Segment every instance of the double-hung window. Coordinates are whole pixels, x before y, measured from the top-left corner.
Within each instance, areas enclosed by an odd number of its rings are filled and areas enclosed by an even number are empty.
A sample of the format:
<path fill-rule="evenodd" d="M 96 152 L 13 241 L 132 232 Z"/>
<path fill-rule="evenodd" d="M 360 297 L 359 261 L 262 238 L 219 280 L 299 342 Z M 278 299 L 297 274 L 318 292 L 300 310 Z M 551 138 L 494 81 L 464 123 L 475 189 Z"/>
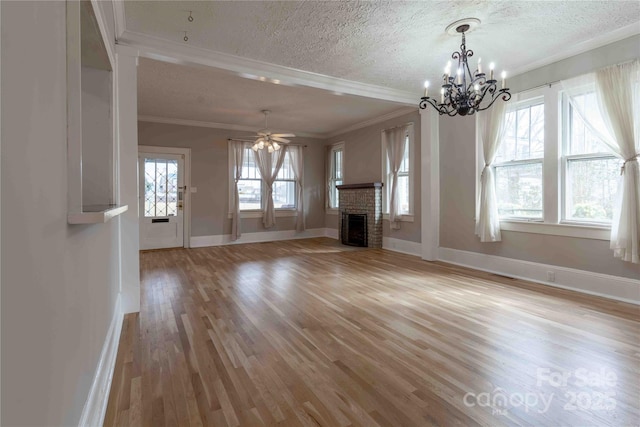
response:
<path fill-rule="evenodd" d="M 399 214 L 402 215 L 404 220 L 410 219 L 413 214 L 413 184 L 414 186 L 413 171 L 414 146 L 413 139 L 413 124 L 410 124 L 407 128 L 404 138 L 405 147 L 404 152 L 403 159 L 398 172 L 397 195 L 399 202 Z M 383 211 L 387 216 L 389 213 L 389 206 L 391 195 L 391 187 L 390 185 L 392 173 L 386 153 L 386 149 L 383 141 L 382 148 L 382 153 L 383 157 L 382 166 L 382 172 L 384 185 L 383 188 Z"/>
<path fill-rule="evenodd" d="M 339 209 L 339 201 L 337 185 L 342 185 L 343 181 L 344 165 L 344 143 L 340 142 L 330 147 L 328 161 L 328 192 L 327 209 Z"/>
<path fill-rule="evenodd" d="M 506 114 L 504 135 L 493 163 L 495 175 L 496 190 L 499 214 L 501 219 L 512 218 L 516 219 L 543 220 L 543 165 L 545 140 L 544 135 L 544 99 L 537 98 L 518 104 Z"/>
<path fill-rule="evenodd" d="M 557 84 L 515 95 L 505 117 L 505 127 L 502 140 L 492 166 L 495 174 L 495 188 L 502 230 L 507 230 L 603 239 L 608 239 L 610 234 L 606 228 L 610 227 L 616 198 L 622 161 L 617 158 L 599 137 L 599 133 L 603 126 L 593 86 L 580 91 L 572 89 L 572 103 L 562 89 L 562 85 Z M 478 159 L 482 160 L 482 145 L 478 142 Z M 478 179 L 483 166 L 478 163 Z"/>
<path fill-rule="evenodd" d="M 592 128 L 599 119 L 598 107 L 595 92 L 591 91 L 587 91 L 573 97 L 573 104 L 569 102 L 566 95 L 563 100 L 564 138 L 562 161 L 563 187 L 562 208 L 562 219 L 567 222 L 578 222 L 608 224 L 612 221 L 614 204 L 616 197 L 622 161 L 613 154 L 599 138 Z"/>
<path fill-rule="evenodd" d="M 296 209 L 296 182 L 290 155 L 291 154 L 287 151 L 285 155 L 281 169 L 279 170 L 273 185 L 273 197 L 275 209 Z"/>
<path fill-rule="evenodd" d="M 266 202 L 265 186 L 260 174 L 258 166 L 255 160 L 254 153 L 249 146 L 244 149 L 241 180 L 238 183 L 240 211 L 259 211 L 263 209 Z M 273 185 L 273 197 L 275 209 L 286 210 L 291 210 L 296 209 L 296 182 L 291 160 L 290 153 L 286 152 L 282 166 L 277 175 Z M 231 179 L 231 185 L 233 185 L 233 179 Z M 229 190 L 233 193 L 233 187 Z"/>
<path fill-rule="evenodd" d="M 238 182 L 239 202 L 241 211 L 252 210 L 260 210 L 262 207 L 263 192 L 262 187 L 262 181 L 258 167 L 255 161 L 254 154 L 250 148 L 246 147 L 244 151 L 241 178 Z"/>

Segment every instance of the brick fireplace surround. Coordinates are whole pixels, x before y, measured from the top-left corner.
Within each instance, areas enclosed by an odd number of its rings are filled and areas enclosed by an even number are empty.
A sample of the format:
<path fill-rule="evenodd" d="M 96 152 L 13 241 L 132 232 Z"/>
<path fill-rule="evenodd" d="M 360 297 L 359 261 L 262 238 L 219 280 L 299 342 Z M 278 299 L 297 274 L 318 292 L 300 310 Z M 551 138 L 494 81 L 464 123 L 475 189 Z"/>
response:
<path fill-rule="evenodd" d="M 382 211 L 382 182 L 374 182 L 372 183 L 352 184 L 338 185 L 339 195 L 339 204 L 340 212 L 339 219 L 340 223 L 338 228 L 340 233 L 342 233 L 342 223 L 343 213 L 354 214 L 367 214 L 367 237 L 368 247 L 375 248 L 382 248 L 382 222 L 383 218 Z"/>

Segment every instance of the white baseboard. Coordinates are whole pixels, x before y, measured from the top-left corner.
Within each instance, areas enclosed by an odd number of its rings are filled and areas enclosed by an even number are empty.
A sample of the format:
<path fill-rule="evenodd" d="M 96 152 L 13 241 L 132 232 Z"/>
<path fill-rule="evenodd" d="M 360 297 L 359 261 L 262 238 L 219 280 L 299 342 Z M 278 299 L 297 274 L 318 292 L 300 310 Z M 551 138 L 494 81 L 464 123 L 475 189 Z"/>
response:
<path fill-rule="evenodd" d="M 530 281 L 546 285 L 585 293 L 639 305 L 640 301 L 640 280 L 633 279 L 544 264 L 473 252 L 439 247 L 439 260 L 445 262 L 488 272 Z M 547 272 L 555 273 L 555 281 L 551 282 L 547 278 Z"/>
<path fill-rule="evenodd" d="M 410 255 L 422 257 L 422 244 L 420 243 L 410 241 L 387 237 L 383 237 L 383 249 L 385 249 Z"/>
<path fill-rule="evenodd" d="M 325 228 L 325 236 L 330 238 L 337 239 L 335 240 L 339 239 L 339 234 L 338 229 L 329 228 Z"/>
<path fill-rule="evenodd" d="M 299 239 L 318 237 L 324 237 L 326 234 L 325 228 L 318 228 L 314 229 L 308 229 L 302 232 L 297 232 L 294 230 L 274 231 L 243 233 L 239 239 L 235 241 L 231 241 L 231 235 L 221 235 L 199 236 L 191 237 L 190 242 L 190 247 L 193 248 L 213 246 L 229 245 L 236 244 L 253 243 Z"/>
<path fill-rule="evenodd" d="M 120 302 L 121 297 L 119 294 L 116 304 L 113 317 L 102 349 L 92 384 L 80 418 L 79 427 L 92 426 L 102 426 L 103 424 L 108 402 L 113 376 L 119 343 L 123 322 L 123 315 Z"/>

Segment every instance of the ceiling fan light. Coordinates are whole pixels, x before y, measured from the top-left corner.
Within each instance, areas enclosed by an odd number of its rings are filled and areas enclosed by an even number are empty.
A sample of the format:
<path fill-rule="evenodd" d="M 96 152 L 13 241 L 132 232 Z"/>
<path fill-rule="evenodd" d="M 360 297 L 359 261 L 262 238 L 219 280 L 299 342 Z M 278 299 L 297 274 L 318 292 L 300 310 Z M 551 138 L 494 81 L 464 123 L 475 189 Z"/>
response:
<path fill-rule="evenodd" d="M 257 144 L 259 149 L 263 149 L 265 144 L 264 145 L 264 141 L 263 140 L 259 140 Z"/>
<path fill-rule="evenodd" d="M 274 148 L 270 145 L 268 147 L 268 151 L 269 153 L 273 153 L 274 152 Z"/>
<path fill-rule="evenodd" d="M 274 150 L 276 150 L 276 151 L 280 149 L 281 148 L 279 144 L 277 142 L 273 142 L 272 145 Z"/>
<path fill-rule="evenodd" d="M 258 145 L 259 144 L 255 144 L 252 146 L 252 150 L 255 152 L 257 152 L 259 148 Z"/>

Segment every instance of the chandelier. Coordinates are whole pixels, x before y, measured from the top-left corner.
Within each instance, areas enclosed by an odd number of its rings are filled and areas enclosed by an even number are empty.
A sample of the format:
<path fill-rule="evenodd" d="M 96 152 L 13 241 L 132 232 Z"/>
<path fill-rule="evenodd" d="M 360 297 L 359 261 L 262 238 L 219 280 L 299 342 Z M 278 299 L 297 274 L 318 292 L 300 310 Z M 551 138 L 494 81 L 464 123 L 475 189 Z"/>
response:
<path fill-rule="evenodd" d="M 282 148 L 282 144 L 286 144 L 290 142 L 289 138 L 295 137 L 295 134 L 291 133 L 273 133 L 268 127 L 268 120 L 267 118 L 270 113 L 270 110 L 261 110 L 265 117 L 265 128 L 258 131 L 255 137 L 257 138 L 251 148 L 255 151 L 265 149 L 270 153 L 280 150 Z"/>
<path fill-rule="evenodd" d="M 442 115 L 454 116 L 458 114 L 461 116 L 472 115 L 476 112 L 485 110 L 491 107 L 496 100 L 501 97 L 503 101 L 507 101 L 512 97 L 506 85 L 506 71 L 501 72 L 501 88 L 496 87 L 498 83 L 494 76 L 494 64 L 490 63 L 490 70 L 488 78 L 482 71 L 481 58 L 477 63 L 477 69 L 472 73 L 469 67 L 468 58 L 474 55 L 473 51 L 466 49 L 465 33 L 473 26 L 477 25 L 481 21 L 471 18 L 451 24 L 447 29 L 448 34 L 454 34 L 451 30 L 462 34 L 461 51 L 452 53 L 452 59 L 458 61 L 455 76 L 451 76 L 451 60 L 445 67 L 439 101 L 428 96 L 429 82 L 425 81 L 425 91 L 419 105 L 420 109 L 426 109 L 428 104 L 434 108 Z"/>

